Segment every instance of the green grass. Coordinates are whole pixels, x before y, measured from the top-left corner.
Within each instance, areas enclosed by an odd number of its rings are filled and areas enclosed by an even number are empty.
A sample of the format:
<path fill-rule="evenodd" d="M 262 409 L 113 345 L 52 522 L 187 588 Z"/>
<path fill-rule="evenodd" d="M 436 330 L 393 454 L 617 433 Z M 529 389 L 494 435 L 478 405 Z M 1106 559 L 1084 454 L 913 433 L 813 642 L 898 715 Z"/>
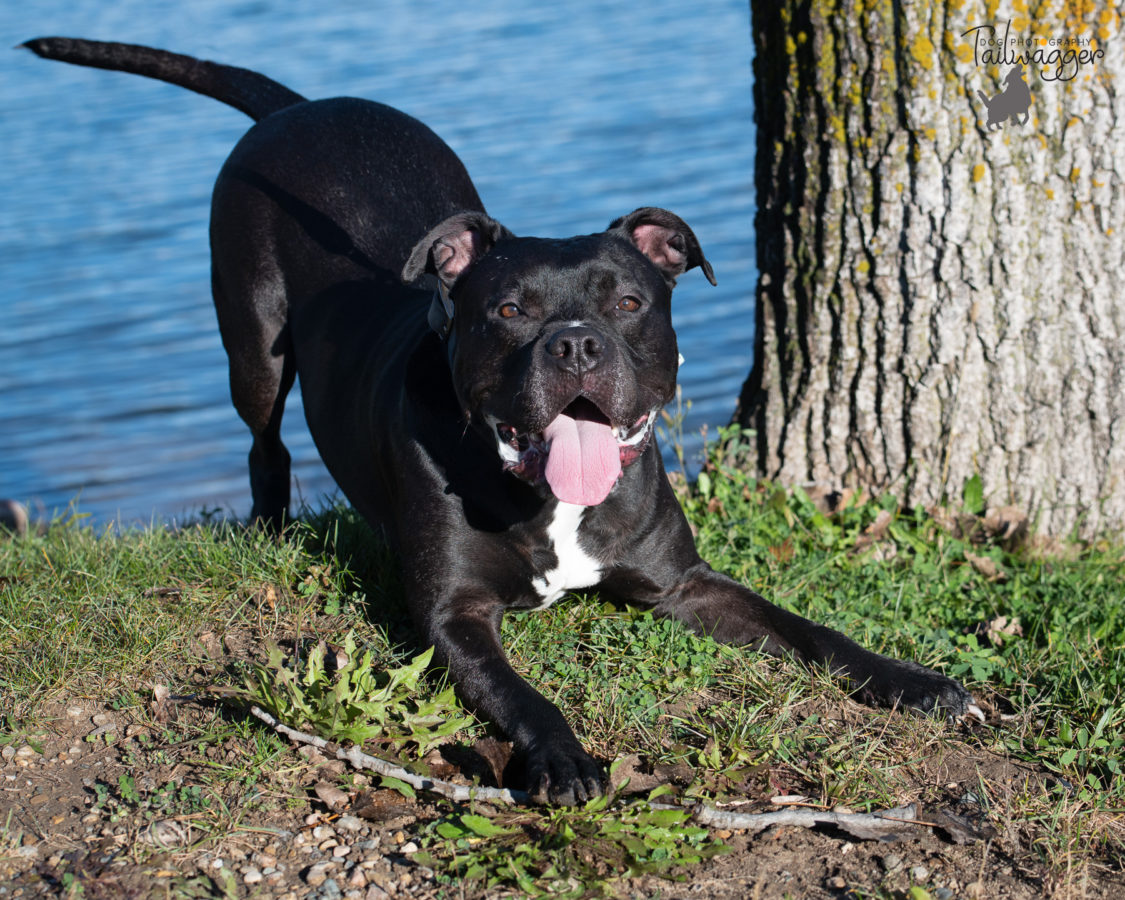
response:
<path fill-rule="evenodd" d="M 829 515 L 806 495 L 746 477 L 741 434 L 729 431 L 712 447 L 700 481 L 677 488 L 705 559 L 781 605 L 844 631 L 873 650 L 917 660 L 962 679 L 991 714 L 987 725 L 971 726 L 860 708 L 825 673 L 715 644 L 640 610 L 606 604 L 595 596 L 504 620 L 504 642 L 517 669 L 562 709 L 588 748 L 606 761 L 636 753 L 643 767 L 678 767 L 689 774 L 682 794 L 716 800 L 801 792 L 813 802 L 862 809 L 942 799 L 942 765 L 975 754 L 1000 754 L 1052 773 L 1040 786 L 998 784 L 984 774 L 976 792 L 989 817 L 1019 832 L 1048 871 L 1068 871 L 1076 859 L 1099 858 L 1120 866 L 1125 846 L 1117 823 L 1125 806 L 1125 691 L 1125 552 L 1119 543 L 1050 544 L 1032 539 L 1014 544 L 992 538 L 976 516 L 963 514 L 958 528 L 922 509 L 900 509 L 893 498 L 854 498 Z M 269 642 L 280 642 L 307 665 L 319 640 L 341 643 L 349 632 L 379 671 L 401 667 L 417 654 L 393 560 L 352 512 L 337 508 L 312 515 L 281 539 L 214 522 L 172 531 L 95 532 L 76 519 L 54 522 L 44 534 L 0 540 L 0 744 L 33 738 L 54 703 L 89 697 L 151 717 L 170 743 L 195 748 L 205 778 L 194 793 L 159 786 L 145 793 L 129 783 L 103 785 L 98 796 L 117 816 L 179 804 L 217 833 L 235 829 L 256 803 L 294 802 L 270 782 L 292 761 L 284 743 L 230 706 L 196 724 L 160 725 L 152 710 L 152 685 L 191 695 L 213 684 L 237 685 L 269 659 Z M 507 883 L 499 862 L 504 841 L 525 844 L 544 860 L 537 890 L 567 893 L 594 871 L 600 879 L 677 858 L 639 825 L 614 844 L 615 821 L 638 821 L 641 799 L 624 812 L 590 810 L 589 845 L 617 847 L 583 869 L 575 863 L 574 822 L 554 813 L 523 813 L 484 836 L 454 808 L 426 831 L 426 850 L 439 868 L 525 889 L 536 868 L 525 858 Z M 420 704 L 448 701 L 438 677 L 422 681 Z M 962 504 L 979 513 L 979 486 L 969 484 Z M 476 724 L 453 737 L 471 742 L 483 729 Z M 243 750 L 228 758 L 211 751 L 230 744 Z"/>

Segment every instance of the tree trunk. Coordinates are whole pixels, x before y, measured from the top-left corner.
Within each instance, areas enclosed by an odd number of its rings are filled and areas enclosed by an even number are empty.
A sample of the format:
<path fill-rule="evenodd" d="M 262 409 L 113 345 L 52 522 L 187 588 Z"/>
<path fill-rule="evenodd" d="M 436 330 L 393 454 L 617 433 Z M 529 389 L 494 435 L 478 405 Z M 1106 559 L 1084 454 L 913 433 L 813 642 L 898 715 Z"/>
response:
<path fill-rule="evenodd" d="M 758 303 L 755 359 L 734 418 L 756 430 L 759 474 L 788 482 L 895 492 L 910 504 L 957 500 L 967 479 L 979 473 L 989 505 L 1019 504 L 1042 531 L 1087 534 L 1125 527 L 1125 95 L 1118 78 L 1125 70 L 1125 45 L 1116 11 L 1103 3 L 1013 3 L 1008 40 L 1034 39 L 1034 44 L 979 45 L 991 36 L 1003 41 L 1008 18 L 991 2 L 931 4 L 853 0 L 832 3 L 750 0 L 756 53 Z M 1029 114 L 991 125 L 980 90 L 993 99 L 1011 85 L 1012 55 L 1037 52 L 1025 74 L 1031 95 Z M 1092 43 L 1052 44 L 1063 37 Z"/>

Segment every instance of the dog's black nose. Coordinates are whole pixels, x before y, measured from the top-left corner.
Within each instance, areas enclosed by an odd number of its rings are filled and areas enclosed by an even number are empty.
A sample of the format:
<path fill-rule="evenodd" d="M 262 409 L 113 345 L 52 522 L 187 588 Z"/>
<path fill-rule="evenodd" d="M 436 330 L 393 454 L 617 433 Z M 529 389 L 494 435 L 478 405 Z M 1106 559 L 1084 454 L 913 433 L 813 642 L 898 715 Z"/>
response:
<path fill-rule="evenodd" d="M 567 326 L 552 335 L 545 345 L 546 352 L 551 356 L 559 369 L 578 376 L 598 366 L 605 352 L 605 343 L 603 337 L 592 327 L 584 325 Z"/>

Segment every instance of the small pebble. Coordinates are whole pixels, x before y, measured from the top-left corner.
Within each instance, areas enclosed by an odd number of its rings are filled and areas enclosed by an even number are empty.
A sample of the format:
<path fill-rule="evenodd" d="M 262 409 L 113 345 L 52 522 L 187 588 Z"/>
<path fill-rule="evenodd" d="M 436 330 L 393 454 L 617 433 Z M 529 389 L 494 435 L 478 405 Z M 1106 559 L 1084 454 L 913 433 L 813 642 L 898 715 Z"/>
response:
<path fill-rule="evenodd" d="M 362 829 L 364 824 L 362 820 L 354 816 L 348 815 L 344 815 L 335 822 L 335 828 L 350 832 L 356 832 Z"/>
<path fill-rule="evenodd" d="M 953 900 L 954 896 L 954 891 L 946 887 L 941 887 L 935 889 L 932 893 L 933 900 Z"/>
<path fill-rule="evenodd" d="M 362 870 L 357 867 L 353 871 L 347 882 L 347 887 L 355 889 L 361 889 L 367 886 L 367 880 Z"/>
<path fill-rule="evenodd" d="M 245 872 L 242 880 L 248 885 L 256 884 L 263 880 L 263 873 L 256 868 L 252 867 Z"/>
<path fill-rule="evenodd" d="M 887 872 L 893 872 L 902 867 L 902 859 L 899 855 L 891 853 L 893 854 L 888 854 L 882 858 L 882 864 Z"/>
<path fill-rule="evenodd" d="M 400 852 L 404 854 L 412 854 L 418 852 L 419 848 L 415 842 L 411 841 L 402 845 L 399 849 Z"/>
<path fill-rule="evenodd" d="M 326 882 L 328 870 L 333 866 L 333 861 L 321 861 L 312 865 L 305 874 L 305 880 L 308 885 L 315 887 L 321 886 Z"/>
<path fill-rule="evenodd" d="M 351 850 L 351 847 L 347 845 L 339 845 L 333 848 L 332 853 L 333 858 L 341 859 L 349 854 Z"/>
<path fill-rule="evenodd" d="M 379 839 L 372 839 L 360 842 L 354 845 L 355 849 L 361 851 L 373 851 L 379 848 Z"/>
<path fill-rule="evenodd" d="M 911 868 L 910 875 L 915 882 L 921 882 L 927 879 L 930 875 L 928 868 L 922 865 L 918 865 Z"/>
<path fill-rule="evenodd" d="M 275 854 L 264 852 L 258 852 L 253 854 L 252 858 L 252 862 L 264 869 L 269 869 L 276 866 L 277 858 Z"/>
<path fill-rule="evenodd" d="M 342 897 L 342 892 L 334 879 L 328 878 L 322 885 L 318 894 L 319 900 L 337 900 Z"/>
<path fill-rule="evenodd" d="M 335 836 L 333 830 L 327 826 L 319 825 L 313 829 L 312 835 L 315 840 L 322 841 L 328 838 Z"/>
<path fill-rule="evenodd" d="M 16 754 L 16 750 L 9 744 L 0 749 L 0 756 L 6 761 L 12 760 Z"/>
<path fill-rule="evenodd" d="M 836 890 L 843 890 L 846 886 L 846 880 L 840 876 L 834 876 L 827 880 L 826 885 L 828 888 Z"/>
<path fill-rule="evenodd" d="M 99 713 L 92 716 L 91 721 L 94 726 L 102 727 L 110 723 L 110 717 L 104 713 Z"/>
<path fill-rule="evenodd" d="M 326 852 L 339 846 L 339 842 L 334 838 L 330 838 L 322 842 L 318 846 L 319 850 Z"/>
<path fill-rule="evenodd" d="M 14 752 L 17 759 L 31 759 L 39 756 L 38 752 L 29 745 L 24 745 Z"/>

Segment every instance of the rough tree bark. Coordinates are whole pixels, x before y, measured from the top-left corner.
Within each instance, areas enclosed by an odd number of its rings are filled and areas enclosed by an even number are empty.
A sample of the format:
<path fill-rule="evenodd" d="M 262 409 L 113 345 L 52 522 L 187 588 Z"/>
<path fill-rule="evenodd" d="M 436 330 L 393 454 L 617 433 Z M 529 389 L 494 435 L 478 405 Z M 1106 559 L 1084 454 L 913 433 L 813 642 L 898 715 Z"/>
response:
<path fill-rule="evenodd" d="M 965 481 L 978 472 L 990 505 L 1018 504 L 1048 533 L 1125 528 L 1125 90 L 1125 40 L 1117 11 L 1105 2 L 986 2 L 909 3 L 886 0 L 750 0 L 756 49 L 758 302 L 755 362 L 734 418 L 756 429 L 759 473 L 789 483 L 895 491 L 910 504 L 957 499 Z M 992 127 L 978 89 L 993 98 L 1005 88 L 1015 54 L 1038 53 L 1026 70 L 1032 101 L 1026 124 L 1010 119 Z M 980 46 L 979 40 L 1008 38 L 1035 42 Z"/>

